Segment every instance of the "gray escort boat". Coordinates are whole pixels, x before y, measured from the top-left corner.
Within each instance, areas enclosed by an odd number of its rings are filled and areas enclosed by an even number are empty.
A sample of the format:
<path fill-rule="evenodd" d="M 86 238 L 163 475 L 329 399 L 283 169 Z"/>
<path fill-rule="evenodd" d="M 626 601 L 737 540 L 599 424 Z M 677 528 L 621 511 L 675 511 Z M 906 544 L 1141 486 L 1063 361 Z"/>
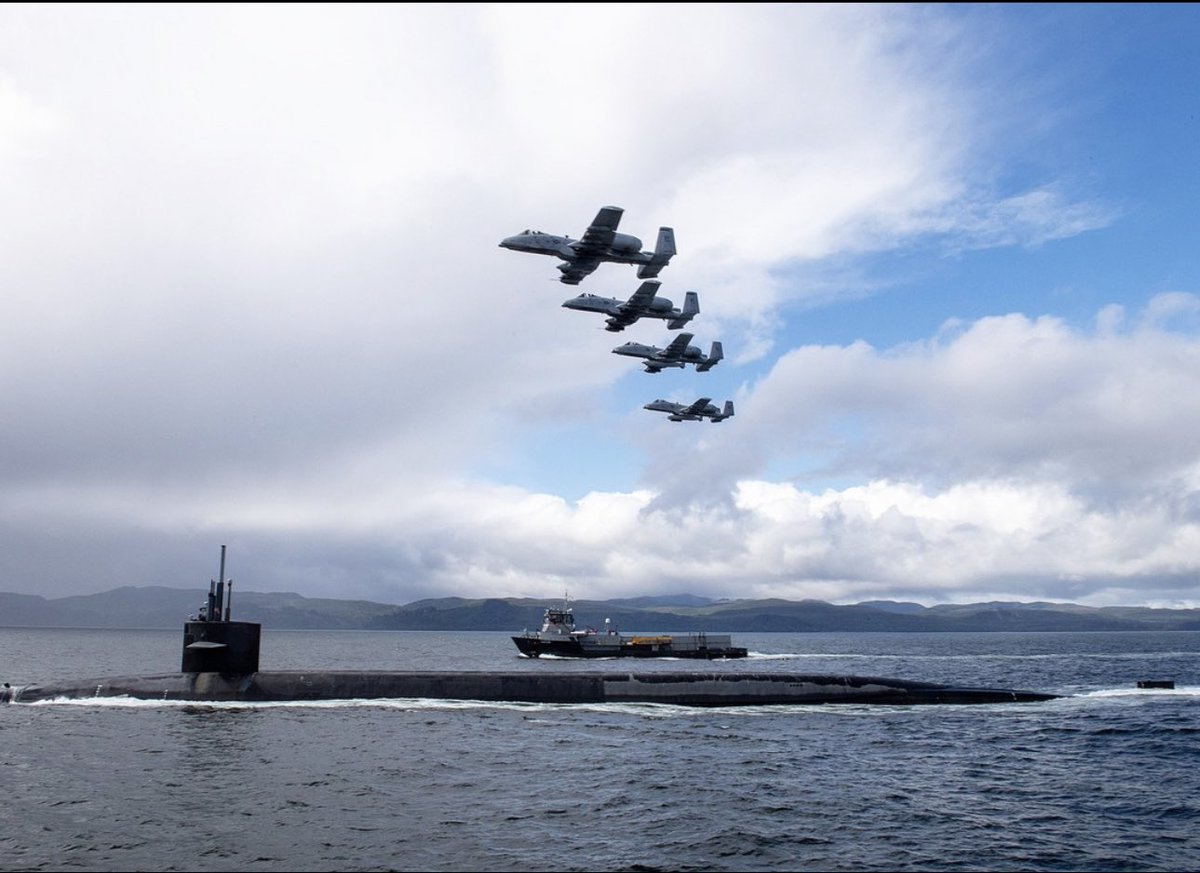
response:
<path fill-rule="evenodd" d="M 729 634 L 692 633 L 681 635 L 637 635 L 625 636 L 613 629 L 607 618 L 603 632 L 590 628 L 576 629 L 573 610 L 565 606 L 561 608 L 546 608 L 541 630 L 511 637 L 522 654 L 534 658 L 544 655 L 571 658 L 654 657 L 707 659 L 742 658 L 748 655 L 747 649 L 733 645 Z"/>

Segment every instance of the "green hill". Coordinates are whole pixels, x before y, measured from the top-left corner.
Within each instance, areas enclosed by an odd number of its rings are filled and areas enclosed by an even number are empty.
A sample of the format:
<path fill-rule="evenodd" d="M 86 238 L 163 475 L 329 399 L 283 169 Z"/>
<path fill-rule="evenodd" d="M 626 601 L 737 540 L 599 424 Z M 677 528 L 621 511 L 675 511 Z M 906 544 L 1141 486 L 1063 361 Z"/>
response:
<path fill-rule="evenodd" d="M 602 628 L 606 619 L 624 632 L 927 632 L 1200 630 L 1200 610 L 1132 607 L 1086 607 L 1073 604 L 999 602 L 932 606 L 885 601 L 840 605 L 812 600 L 717 600 L 682 594 L 614 600 L 579 600 L 570 602 L 579 626 Z M 304 597 L 293 593 L 236 592 L 232 596 L 232 617 L 238 620 L 257 622 L 270 629 L 332 629 L 498 631 L 517 632 L 540 627 L 544 609 L 562 601 L 525 598 L 441 598 L 421 600 L 401 606 L 367 601 Z M 154 587 L 122 587 L 105 593 L 50 599 L 32 595 L 0 593 L 0 627 L 178 628 L 197 612 L 208 591 Z"/>

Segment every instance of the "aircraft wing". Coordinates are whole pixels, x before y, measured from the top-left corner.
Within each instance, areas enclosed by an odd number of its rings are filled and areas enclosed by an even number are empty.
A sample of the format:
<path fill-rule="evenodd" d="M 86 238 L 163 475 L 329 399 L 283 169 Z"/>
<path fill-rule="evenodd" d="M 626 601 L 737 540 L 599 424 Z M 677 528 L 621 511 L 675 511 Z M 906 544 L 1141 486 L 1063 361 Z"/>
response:
<path fill-rule="evenodd" d="M 629 299 L 617 307 L 618 313 L 608 319 L 609 330 L 618 331 L 634 323 L 648 310 L 654 299 L 661 282 L 654 280 L 644 282 Z"/>
<path fill-rule="evenodd" d="M 655 280 L 649 280 L 642 283 L 635 293 L 627 300 L 623 308 L 627 307 L 632 310 L 640 312 L 646 310 L 652 303 L 662 282 Z"/>
<path fill-rule="evenodd" d="M 698 415 L 704 412 L 707 407 L 711 402 L 711 398 L 702 397 L 685 408 L 682 412 L 687 414 Z"/>
<path fill-rule="evenodd" d="M 594 259 L 609 250 L 612 245 L 615 233 L 623 213 L 622 209 L 615 207 L 605 207 L 600 209 L 592 223 L 584 233 L 580 241 L 573 246 L 580 260 Z"/>
<path fill-rule="evenodd" d="M 571 285 L 577 285 L 597 268 L 601 262 L 597 259 L 581 259 L 577 258 L 557 266 L 561 273 L 560 282 Z"/>
<path fill-rule="evenodd" d="M 681 359 L 689 344 L 693 337 L 693 334 L 684 332 L 677 335 L 663 351 L 659 357 L 664 360 L 673 361 L 677 361 Z"/>

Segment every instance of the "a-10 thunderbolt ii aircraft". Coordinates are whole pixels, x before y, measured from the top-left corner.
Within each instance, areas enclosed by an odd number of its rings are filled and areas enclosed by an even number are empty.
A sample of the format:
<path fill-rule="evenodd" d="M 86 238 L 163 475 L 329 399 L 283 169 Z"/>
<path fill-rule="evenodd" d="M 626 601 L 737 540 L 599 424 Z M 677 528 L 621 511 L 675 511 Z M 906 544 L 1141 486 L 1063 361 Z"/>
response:
<path fill-rule="evenodd" d="M 653 252 L 642 251 L 642 241 L 636 237 L 616 232 L 624 209 L 609 206 L 601 208 L 580 240 L 529 230 L 502 240 L 498 245 L 511 250 L 557 256 L 566 262 L 558 266 L 562 274 L 559 281 L 575 286 L 585 277 L 590 275 L 603 261 L 639 265 L 637 276 L 643 279 L 654 278 L 676 253 L 673 228 L 660 227 L 656 246 Z"/>
<path fill-rule="evenodd" d="M 619 332 L 639 319 L 646 317 L 660 318 L 668 321 L 667 327 L 671 329 L 681 329 L 699 312 L 698 296 L 697 292 L 686 292 L 683 309 L 676 308 L 671 300 L 656 295 L 662 282 L 652 279 L 644 282 L 628 300 L 622 301 L 616 298 L 607 298 L 587 293 L 565 301 L 561 306 L 572 310 L 597 312 L 608 315 L 605 331 Z"/>
<path fill-rule="evenodd" d="M 705 356 L 698 347 L 689 345 L 694 334 L 684 332 L 677 335 L 665 349 L 634 342 L 628 342 L 611 350 L 615 354 L 642 358 L 647 372 L 656 373 L 667 367 L 685 368 L 687 364 L 694 364 L 697 372 L 704 372 L 715 366 L 723 357 L 722 344 L 718 341 L 712 342 L 709 355 Z"/>
<path fill-rule="evenodd" d="M 691 404 L 684 404 L 658 399 L 642 407 L 647 410 L 667 412 L 670 421 L 700 421 L 708 417 L 714 424 L 734 416 L 734 406 L 732 400 L 726 400 L 722 410 L 711 403 L 711 398 L 701 398 Z"/>

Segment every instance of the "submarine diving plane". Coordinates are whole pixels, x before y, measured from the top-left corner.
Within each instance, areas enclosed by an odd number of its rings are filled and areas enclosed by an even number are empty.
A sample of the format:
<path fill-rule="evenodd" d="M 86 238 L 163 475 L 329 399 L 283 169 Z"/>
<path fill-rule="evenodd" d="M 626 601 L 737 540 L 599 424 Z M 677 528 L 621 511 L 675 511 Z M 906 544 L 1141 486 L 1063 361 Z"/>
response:
<path fill-rule="evenodd" d="M 595 294 L 585 293 L 564 302 L 562 307 L 574 310 L 596 312 L 607 315 L 605 330 L 618 333 L 641 318 L 649 317 L 667 320 L 667 327 L 672 330 L 684 327 L 699 311 L 698 294 L 692 291 L 686 292 L 683 308 L 676 308 L 672 300 L 656 295 L 662 282 L 652 279 L 644 282 L 628 300 L 601 297 Z"/>
<path fill-rule="evenodd" d="M 660 227 L 654 252 L 642 251 L 642 241 L 635 236 L 616 232 L 624 209 L 608 206 L 600 209 L 580 240 L 529 230 L 503 239 L 498 245 L 511 250 L 555 256 L 565 261 L 557 267 L 562 274 L 560 280 L 563 284 L 577 285 L 603 262 L 611 262 L 638 265 L 637 276 L 642 279 L 655 278 L 676 252 L 673 228 Z"/>

